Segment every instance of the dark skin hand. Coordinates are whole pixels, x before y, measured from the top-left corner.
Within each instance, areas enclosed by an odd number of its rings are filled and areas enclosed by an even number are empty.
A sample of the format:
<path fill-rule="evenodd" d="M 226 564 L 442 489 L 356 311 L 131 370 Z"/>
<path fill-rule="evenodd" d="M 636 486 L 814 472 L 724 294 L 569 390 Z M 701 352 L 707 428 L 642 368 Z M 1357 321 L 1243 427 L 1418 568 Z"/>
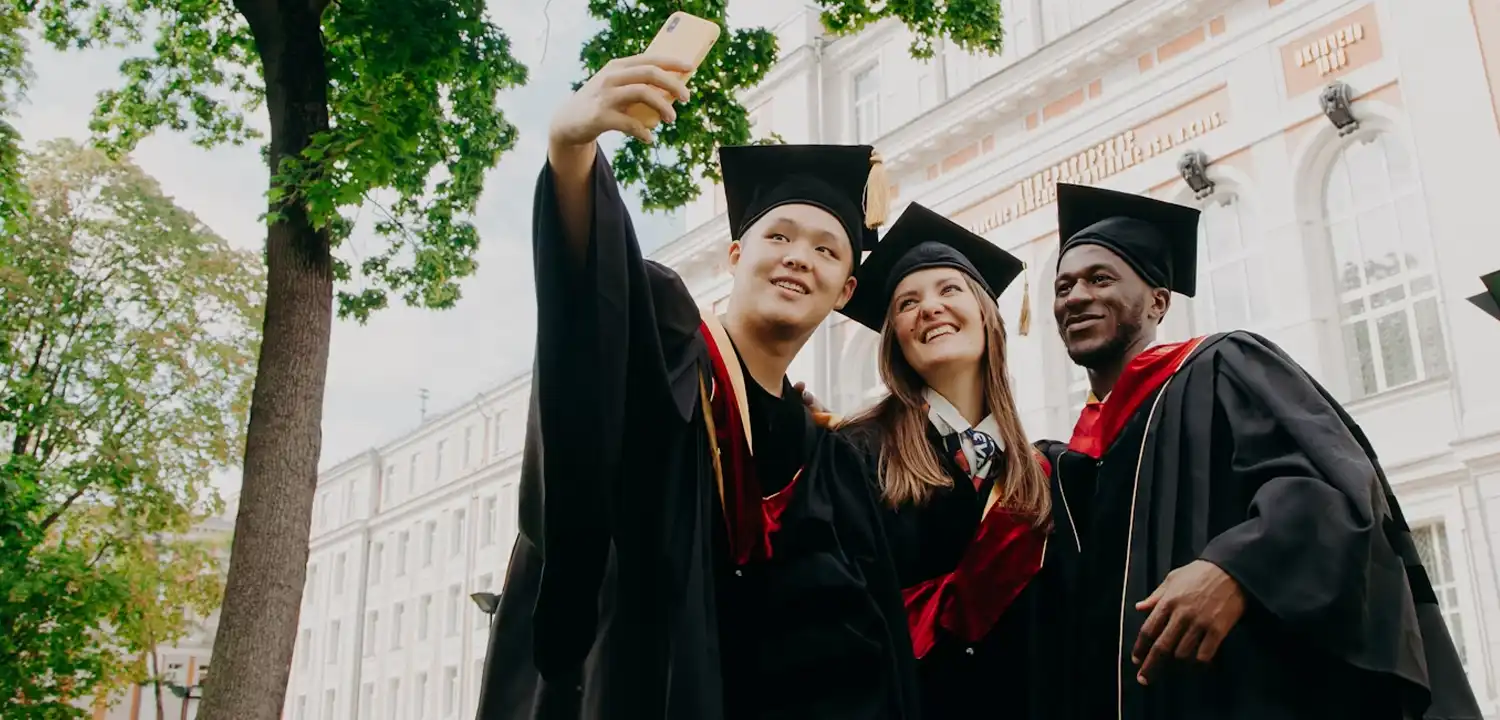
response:
<path fill-rule="evenodd" d="M 1212 661 L 1221 643 L 1243 614 L 1245 607 L 1244 594 L 1238 583 L 1218 566 L 1208 561 L 1198 560 L 1169 573 L 1159 587 L 1146 599 L 1136 604 L 1136 609 L 1150 614 L 1143 625 L 1132 652 L 1132 662 L 1139 666 L 1137 681 L 1146 686 L 1154 674 L 1169 658 L 1207 663 Z"/>

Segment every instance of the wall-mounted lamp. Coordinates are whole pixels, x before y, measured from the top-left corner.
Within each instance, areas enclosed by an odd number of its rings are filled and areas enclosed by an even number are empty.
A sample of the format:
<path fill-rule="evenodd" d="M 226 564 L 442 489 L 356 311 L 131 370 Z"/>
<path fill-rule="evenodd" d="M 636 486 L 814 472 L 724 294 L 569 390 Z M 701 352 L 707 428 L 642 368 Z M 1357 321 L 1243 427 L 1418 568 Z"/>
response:
<path fill-rule="evenodd" d="M 1200 150 L 1188 150 L 1180 158 L 1177 165 L 1179 173 L 1193 191 L 1197 199 L 1201 200 L 1213 194 L 1216 185 L 1206 176 L 1207 156 Z"/>
<path fill-rule="evenodd" d="M 1340 138 L 1359 129 L 1359 123 L 1352 113 L 1351 104 L 1352 91 L 1349 86 L 1341 81 L 1334 81 L 1324 88 L 1319 97 L 1319 101 L 1322 112 L 1338 131 Z"/>

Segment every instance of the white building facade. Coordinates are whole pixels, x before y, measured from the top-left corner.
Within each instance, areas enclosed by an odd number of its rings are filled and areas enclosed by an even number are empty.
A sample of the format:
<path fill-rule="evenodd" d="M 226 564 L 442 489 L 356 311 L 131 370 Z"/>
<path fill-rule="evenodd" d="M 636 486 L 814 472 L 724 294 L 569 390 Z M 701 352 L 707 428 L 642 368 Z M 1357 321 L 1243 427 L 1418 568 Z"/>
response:
<path fill-rule="evenodd" d="M 776 26 L 783 54 L 762 85 L 743 97 L 758 136 L 774 133 L 789 143 L 871 143 L 886 157 L 899 207 L 914 200 L 945 214 L 1028 262 L 1029 272 L 999 300 L 1011 330 L 1009 362 L 1026 428 L 1035 437 L 1066 437 L 1088 387 L 1056 338 L 1049 295 L 1057 250 L 1054 184 L 1077 181 L 1203 207 L 1198 296 L 1174 299 L 1165 331 L 1173 340 L 1238 327 L 1261 332 L 1285 348 L 1346 404 L 1378 449 L 1416 535 L 1476 692 L 1490 717 L 1500 717 L 1500 402 L 1500 327 L 1462 299 L 1481 290 L 1477 275 L 1500 267 L 1500 242 L 1491 239 L 1492 196 L 1485 168 L 1500 166 L 1500 5 L 1491 0 L 1003 0 L 1008 45 L 1000 57 L 974 57 L 939 44 L 931 61 L 909 57 L 910 35 L 897 23 L 881 23 L 854 37 L 825 39 L 811 9 Z M 498 592 L 515 529 L 516 481 L 529 387 L 523 377 L 401 440 L 331 469 L 320 482 L 306 605 L 287 701 L 290 720 L 472 718 L 487 618 L 466 597 L 479 589 Z M 836 316 L 822 328 L 789 372 L 838 409 L 848 411 L 879 396 L 874 333 Z M 655 258 L 678 269 L 700 302 L 723 309 L 728 235 L 721 190 L 708 188 L 686 211 L 688 232 L 657 250 Z M 1014 332 L 1024 294 L 1033 309 L 1030 335 Z"/>

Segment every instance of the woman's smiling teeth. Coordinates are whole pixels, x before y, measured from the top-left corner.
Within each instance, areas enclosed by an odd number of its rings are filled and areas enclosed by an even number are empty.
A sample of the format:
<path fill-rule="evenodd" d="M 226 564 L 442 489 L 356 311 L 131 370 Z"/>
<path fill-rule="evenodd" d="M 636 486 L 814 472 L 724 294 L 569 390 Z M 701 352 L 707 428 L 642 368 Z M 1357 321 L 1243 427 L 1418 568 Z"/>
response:
<path fill-rule="evenodd" d="M 923 334 L 922 339 L 923 344 L 928 343 L 937 338 L 949 335 L 955 334 L 959 331 L 956 326 L 949 324 L 942 324 L 929 329 Z"/>
<path fill-rule="evenodd" d="M 806 285 L 793 280 L 781 279 L 773 280 L 773 284 L 784 289 L 800 294 L 806 295 L 810 292 Z"/>

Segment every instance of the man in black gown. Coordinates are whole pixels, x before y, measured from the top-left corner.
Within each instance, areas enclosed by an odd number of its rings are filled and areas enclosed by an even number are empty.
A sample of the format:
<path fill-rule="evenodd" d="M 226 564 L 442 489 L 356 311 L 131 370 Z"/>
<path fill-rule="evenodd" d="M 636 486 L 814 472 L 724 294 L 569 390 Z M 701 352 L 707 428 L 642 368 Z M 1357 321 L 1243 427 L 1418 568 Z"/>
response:
<path fill-rule="evenodd" d="M 582 86 L 554 118 L 547 164 L 537 182 L 534 218 L 538 334 L 531 409 L 522 473 L 520 527 L 488 653 L 479 711 L 480 719 L 603 718 L 698 720 L 779 718 L 902 719 L 915 703 L 910 638 L 871 480 L 853 446 L 816 424 L 784 376 L 788 365 L 819 324 L 851 295 L 861 248 L 874 244 L 889 185 L 870 146 L 763 146 L 724 148 L 720 154 L 732 244 L 727 254 L 734 281 L 725 318 L 701 313 L 681 279 L 670 269 L 643 258 L 619 190 L 595 139 L 608 130 L 626 131 L 649 142 L 651 133 L 624 112 L 642 101 L 669 122 L 686 91 L 672 62 L 636 57 L 613 61 Z"/>
<path fill-rule="evenodd" d="M 1486 291 L 1468 298 L 1470 302 L 1494 318 L 1500 321 L 1500 271 L 1495 271 L 1481 277 L 1481 281 L 1484 285 Z"/>
<path fill-rule="evenodd" d="M 1058 186 L 1060 250 L 1053 311 L 1071 359 L 1088 370 L 1093 393 L 1068 443 L 1041 442 L 1062 486 L 1067 515 L 1077 528 L 1082 552 L 1068 587 L 1070 623 L 1065 667 L 1072 717 L 1079 720 L 1478 719 L 1480 714 L 1404 519 L 1373 451 L 1357 424 L 1304 370 L 1267 339 L 1240 330 L 1174 344 L 1155 344 L 1156 327 L 1170 306 L 1172 292 L 1194 295 L 1198 213 L 1193 209 L 1098 188 Z"/>

